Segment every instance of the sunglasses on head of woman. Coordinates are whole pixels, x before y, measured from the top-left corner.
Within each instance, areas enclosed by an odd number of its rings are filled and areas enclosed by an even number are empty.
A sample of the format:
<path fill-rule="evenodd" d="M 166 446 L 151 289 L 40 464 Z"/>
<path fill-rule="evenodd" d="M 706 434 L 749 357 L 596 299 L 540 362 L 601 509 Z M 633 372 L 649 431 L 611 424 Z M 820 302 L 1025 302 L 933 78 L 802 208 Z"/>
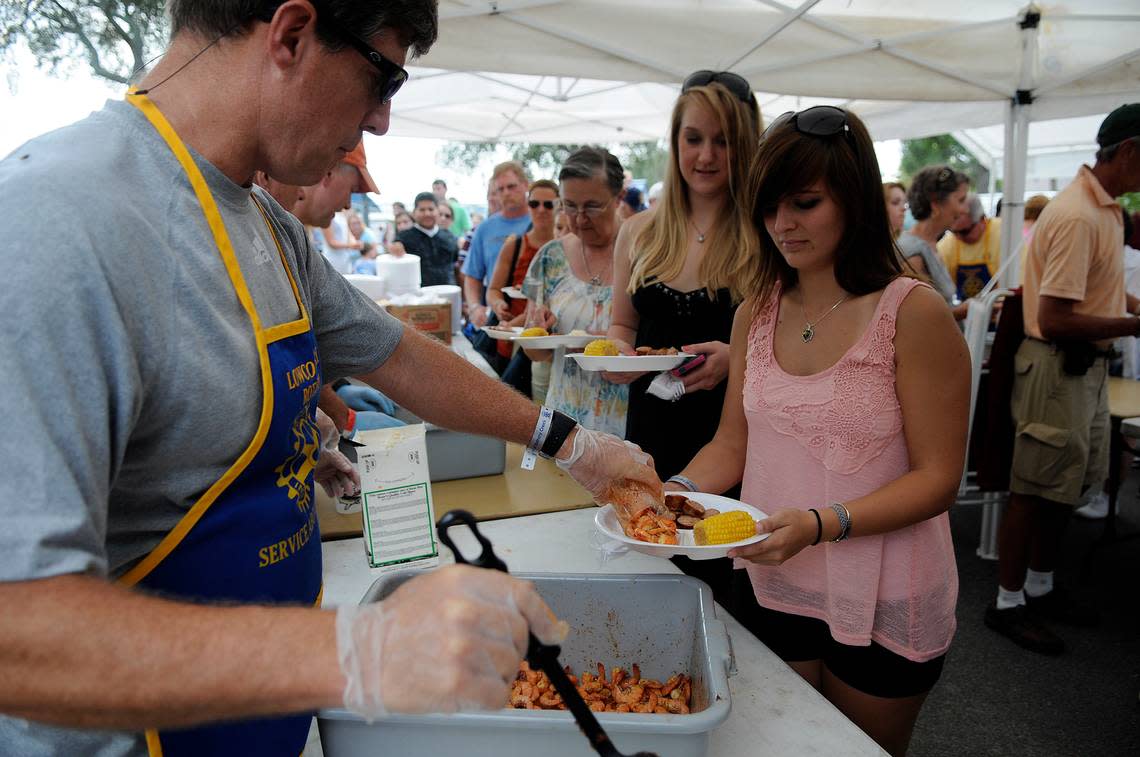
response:
<path fill-rule="evenodd" d="M 532 199 L 526 202 L 531 209 L 537 209 L 540 205 L 549 210 L 553 210 L 556 206 L 556 201 L 550 200 L 538 201 L 540 200 Z"/>
<path fill-rule="evenodd" d="M 799 112 L 788 111 L 775 118 L 761 135 L 761 143 L 770 135 L 781 129 L 789 123 L 801 134 L 817 137 L 829 137 L 841 134 L 853 141 L 846 111 L 837 107 L 828 105 L 812 106 Z"/>
<path fill-rule="evenodd" d="M 714 83 L 722 85 L 738 99 L 746 104 L 750 104 L 754 102 L 752 90 L 747 80 L 737 74 L 730 72 L 717 72 L 709 70 L 700 70 L 687 77 L 682 84 L 682 93 L 686 92 L 694 87 L 705 86 Z"/>

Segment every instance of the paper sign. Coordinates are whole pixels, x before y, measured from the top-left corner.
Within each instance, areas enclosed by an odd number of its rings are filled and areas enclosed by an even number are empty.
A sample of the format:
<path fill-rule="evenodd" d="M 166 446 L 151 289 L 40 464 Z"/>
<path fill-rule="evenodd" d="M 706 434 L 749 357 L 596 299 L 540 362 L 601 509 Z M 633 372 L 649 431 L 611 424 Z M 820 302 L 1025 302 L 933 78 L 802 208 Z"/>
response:
<path fill-rule="evenodd" d="M 367 445 L 358 449 L 358 469 L 361 477 L 364 533 L 370 567 L 390 570 L 423 569 L 437 567 L 439 554 L 434 525 L 435 521 L 426 450 L 425 426 L 421 423 L 398 428 L 380 429 L 358 434 L 357 440 Z"/>

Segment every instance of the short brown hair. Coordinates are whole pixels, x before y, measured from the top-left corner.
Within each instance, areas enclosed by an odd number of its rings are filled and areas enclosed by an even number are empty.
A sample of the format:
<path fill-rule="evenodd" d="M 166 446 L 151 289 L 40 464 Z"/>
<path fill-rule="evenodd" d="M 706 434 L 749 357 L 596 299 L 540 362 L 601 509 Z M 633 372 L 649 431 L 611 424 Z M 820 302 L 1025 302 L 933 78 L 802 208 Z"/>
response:
<path fill-rule="evenodd" d="M 528 189 L 528 195 L 538 188 L 545 188 L 554 191 L 556 195 L 559 194 L 559 188 L 558 184 L 551 180 L 547 179 L 538 179 L 531 183 Z"/>
<path fill-rule="evenodd" d="M 1024 220 L 1036 221 L 1050 200 L 1044 194 L 1036 194 L 1026 200 L 1024 208 Z"/>
<path fill-rule="evenodd" d="M 934 202 L 944 202 L 948 197 L 956 192 L 962 184 L 969 184 L 969 176 L 944 165 L 936 165 L 923 168 L 912 178 L 912 183 L 907 197 L 912 216 L 917 220 L 924 220 L 932 215 Z"/>
<path fill-rule="evenodd" d="M 822 181 L 844 214 L 844 229 L 835 252 L 835 278 L 840 287 L 856 296 L 880 290 L 904 272 L 903 260 L 894 242 L 883 196 L 881 176 L 872 140 L 864 124 L 851 111 L 845 111 L 849 132 L 826 137 L 801 134 L 791 120 L 765 136 L 753 161 L 749 179 L 749 195 L 752 220 L 760 237 L 758 262 L 748 281 L 747 295 L 758 306 L 765 301 L 778 280 L 785 290 L 797 284 L 798 274 L 786 261 L 764 226 L 764 213 L 784 199 Z"/>
<path fill-rule="evenodd" d="M 438 0 L 389 0 L 373 3 L 362 3 L 351 0 L 310 0 L 319 14 L 328 13 L 342 25 L 367 40 L 384 29 L 394 30 L 401 46 L 411 50 L 414 58 L 426 54 L 438 37 Z M 197 32 L 209 37 L 238 36 L 245 34 L 256 20 L 270 17 L 286 0 L 169 0 L 168 5 L 172 37 L 185 30 Z M 321 39 L 328 48 L 335 51 L 344 47 L 345 41 L 321 32 Z"/>
<path fill-rule="evenodd" d="M 523 183 L 529 184 L 529 178 L 525 169 L 521 162 L 517 161 L 506 161 L 496 165 L 493 169 L 491 180 L 492 184 L 499 177 L 504 173 L 511 172 L 515 173 Z"/>

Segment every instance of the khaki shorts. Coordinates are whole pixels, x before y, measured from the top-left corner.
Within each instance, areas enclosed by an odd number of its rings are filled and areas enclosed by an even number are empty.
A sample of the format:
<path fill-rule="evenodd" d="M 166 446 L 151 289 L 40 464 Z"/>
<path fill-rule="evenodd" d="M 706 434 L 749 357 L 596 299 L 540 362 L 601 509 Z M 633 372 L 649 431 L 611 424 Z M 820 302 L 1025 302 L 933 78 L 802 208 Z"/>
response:
<path fill-rule="evenodd" d="M 1050 344 L 1027 338 L 1021 345 L 1015 357 L 1015 372 L 1011 408 L 1016 430 L 1010 485 L 1011 492 L 1042 497 L 1051 501 L 1078 506 L 1084 489 L 1107 479 L 1110 424 L 1107 396 L 1107 359 L 1098 357 L 1085 376 L 1070 376 L 1063 372 L 1063 354 Z"/>

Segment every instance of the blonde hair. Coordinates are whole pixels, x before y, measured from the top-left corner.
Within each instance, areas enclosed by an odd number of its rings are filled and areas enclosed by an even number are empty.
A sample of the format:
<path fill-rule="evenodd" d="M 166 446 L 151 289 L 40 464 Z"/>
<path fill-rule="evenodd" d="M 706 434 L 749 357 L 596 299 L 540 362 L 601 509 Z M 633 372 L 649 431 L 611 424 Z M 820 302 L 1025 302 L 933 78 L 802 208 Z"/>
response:
<path fill-rule="evenodd" d="M 758 236 L 747 213 L 748 203 L 745 195 L 749 164 L 756 150 L 762 125 L 744 103 L 718 82 L 684 90 L 673 107 L 670 130 L 670 157 L 662 196 L 655 211 L 638 234 L 631 256 L 631 272 L 628 290 L 631 294 L 639 288 L 654 282 L 674 280 L 682 273 L 687 253 L 687 228 L 690 209 L 688 186 L 680 172 L 678 144 L 684 113 L 690 105 L 700 105 L 716 118 L 726 141 L 728 169 L 728 197 L 706 236 L 707 251 L 698 271 L 699 279 L 712 298 L 720 288 L 728 288 L 734 303 L 744 298 L 744 283 L 755 264 Z"/>

